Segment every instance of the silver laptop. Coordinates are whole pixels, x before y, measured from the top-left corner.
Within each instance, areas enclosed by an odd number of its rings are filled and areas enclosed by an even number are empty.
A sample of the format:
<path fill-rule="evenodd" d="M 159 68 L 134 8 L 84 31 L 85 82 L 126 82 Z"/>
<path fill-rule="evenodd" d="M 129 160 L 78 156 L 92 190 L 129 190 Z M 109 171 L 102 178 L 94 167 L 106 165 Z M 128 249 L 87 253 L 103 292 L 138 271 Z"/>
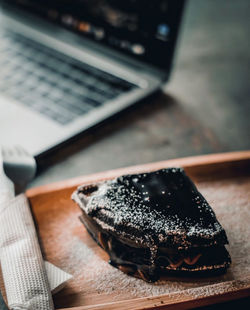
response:
<path fill-rule="evenodd" d="M 162 0 L 129 0 L 125 1 L 105 0 L 0 0 L 1 7 L 0 24 L 0 144 L 19 144 L 35 156 L 41 155 L 135 103 L 159 89 L 168 79 L 184 1 Z"/>

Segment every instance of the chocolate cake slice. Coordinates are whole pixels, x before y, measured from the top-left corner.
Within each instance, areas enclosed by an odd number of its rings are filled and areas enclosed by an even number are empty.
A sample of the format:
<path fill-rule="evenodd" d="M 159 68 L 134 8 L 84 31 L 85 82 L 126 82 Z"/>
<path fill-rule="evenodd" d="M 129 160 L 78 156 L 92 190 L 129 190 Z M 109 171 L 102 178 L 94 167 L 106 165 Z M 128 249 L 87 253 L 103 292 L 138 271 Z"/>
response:
<path fill-rule="evenodd" d="M 154 172 L 130 175 L 126 175 L 100 183 L 80 186 L 72 195 L 73 200 L 79 205 L 82 211 L 81 220 L 92 237 L 109 255 L 111 264 L 126 273 L 141 278 L 146 281 L 155 281 L 164 274 L 187 276 L 213 275 L 225 272 L 231 262 L 230 256 L 225 247 L 228 242 L 225 231 L 216 218 L 215 213 L 190 179 L 181 168 L 169 168 Z"/>

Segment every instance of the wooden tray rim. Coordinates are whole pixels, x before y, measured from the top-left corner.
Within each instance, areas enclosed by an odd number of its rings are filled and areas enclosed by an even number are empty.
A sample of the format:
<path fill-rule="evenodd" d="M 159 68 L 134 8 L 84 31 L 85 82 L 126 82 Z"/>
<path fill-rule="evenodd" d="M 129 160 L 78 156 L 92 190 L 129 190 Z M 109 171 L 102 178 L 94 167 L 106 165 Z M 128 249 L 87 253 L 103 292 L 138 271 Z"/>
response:
<path fill-rule="evenodd" d="M 243 287 L 240 289 L 234 290 L 233 288 L 227 292 L 201 297 L 196 297 L 188 294 L 188 288 L 186 291 L 187 295 L 179 297 L 179 292 L 171 293 L 170 296 L 166 295 L 162 295 L 151 297 L 147 297 L 137 298 L 130 300 L 126 300 L 95 305 L 79 306 L 71 308 L 61 308 L 57 310 L 129 310 L 152 310 L 177 309 L 179 310 L 184 309 L 188 309 L 205 306 L 213 304 L 225 302 L 233 300 L 250 296 L 250 284 L 245 283 L 248 287 Z M 239 282 L 244 286 L 244 281 L 228 281 L 224 283 L 231 287 L 236 286 Z M 203 288 L 210 287 L 216 288 L 217 284 L 205 286 Z M 200 289 L 198 288 L 191 290 L 194 291 Z"/>
<path fill-rule="evenodd" d="M 137 173 L 147 171 L 152 171 L 163 168 L 168 167 L 180 166 L 184 168 L 195 168 L 193 167 L 201 168 L 205 166 L 211 166 L 215 164 L 234 163 L 248 161 L 250 161 L 250 149 L 245 151 L 240 151 L 203 155 L 186 157 L 161 161 L 139 165 L 136 165 L 122 168 L 114 169 L 97 173 L 76 177 L 32 188 L 27 190 L 26 193 L 27 197 L 30 198 L 37 195 L 45 194 L 56 191 L 64 190 L 68 188 L 79 186 L 81 184 L 87 183 L 96 182 L 96 180 L 105 180 L 113 178 L 124 174 Z"/>

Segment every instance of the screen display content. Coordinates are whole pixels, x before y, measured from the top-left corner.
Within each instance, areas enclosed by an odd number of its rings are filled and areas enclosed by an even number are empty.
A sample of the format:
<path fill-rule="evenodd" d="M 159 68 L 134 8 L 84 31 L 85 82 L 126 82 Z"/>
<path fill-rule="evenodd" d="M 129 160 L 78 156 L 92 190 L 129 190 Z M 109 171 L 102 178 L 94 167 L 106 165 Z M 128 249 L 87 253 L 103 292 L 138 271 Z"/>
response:
<path fill-rule="evenodd" d="M 166 0 L 128 0 L 124 1 L 110 0 L 15 0 L 8 0 L 8 5 L 13 5 L 31 12 L 60 25 L 80 35 L 101 43 L 146 62 L 162 68 L 167 68 L 170 63 L 182 10 L 184 1 L 180 0 L 176 1 Z"/>

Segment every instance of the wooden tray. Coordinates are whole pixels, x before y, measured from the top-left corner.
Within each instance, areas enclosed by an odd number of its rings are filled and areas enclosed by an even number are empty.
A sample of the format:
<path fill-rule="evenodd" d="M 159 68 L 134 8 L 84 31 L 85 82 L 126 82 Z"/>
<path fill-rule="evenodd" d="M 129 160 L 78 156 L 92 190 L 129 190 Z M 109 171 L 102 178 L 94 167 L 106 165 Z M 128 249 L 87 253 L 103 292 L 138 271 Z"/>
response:
<path fill-rule="evenodd" d="M 250 236 L 250 205 L 250 151 L 238 152 L 185 158 L 125 168 L 77 178 L 28 190 L 27 193 L 35 219 L 43 253 L 46 259 L 74 276 L 68 283 L 66 287 L 54 297 L 55 309 L 63 309 L 68 308 L 76 310 L 95 309 L 128 309 L 132 310 L 141 309 L 186 309 L 243 297 L 250 296 L 250 244 L 248 240 Z M 207 279 L 178 279 L 170 278 L 158 284 L 147 284 L 141 280 L 127 276 L 105 262 L 108 258 L 105 252 L 97 246 L 89 236 L 78 218 L 81 213 L 78 207 L 71 200 L 71 195 L 77 186 L 84 183 L 89 183 L 111 178 L 124 174 L 155 170 L 173 166 L 183 166 L 186 172 L 195 182 L 199 189 L 209 201 L 227 232 L 230 244 L 229 251 L 232 257 L 233 263 L 226 275 Z"/>

